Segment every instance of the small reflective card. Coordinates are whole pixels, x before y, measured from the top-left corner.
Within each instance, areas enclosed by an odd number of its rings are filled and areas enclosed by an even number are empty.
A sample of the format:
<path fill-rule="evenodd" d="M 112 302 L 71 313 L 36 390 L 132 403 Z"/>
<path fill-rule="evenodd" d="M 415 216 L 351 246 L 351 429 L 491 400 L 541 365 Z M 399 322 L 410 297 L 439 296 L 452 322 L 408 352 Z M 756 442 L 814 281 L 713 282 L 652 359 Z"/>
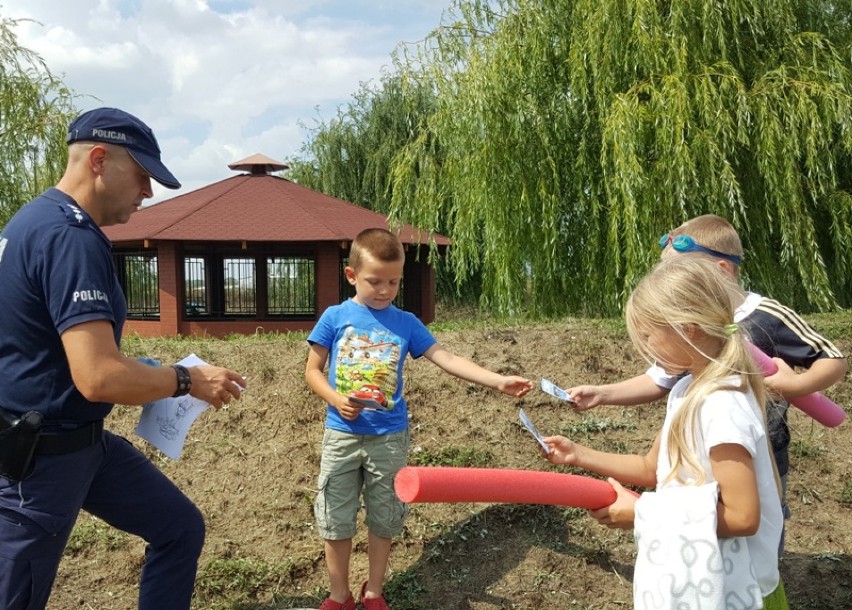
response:
<path fill-rule="evenodd" d="M 347 396 L 349 403 L 355 405 L 371 410 L 388 410 L 387 406 L 383 405 L 373 398 L 366 398 L 355 396 L 351 394 Z"/>
<path fill-rule="evenodd" d="M 534 437 L 539 444 L 548 455 L 550 452 L 550 447 L 544 442 L 543 438 L 527 416 L 522 407 L 519 411 L 519 417 L 521 422 Z"/>
<path fill-rule="evenodd" d="M 557 386 L 549 380 L 542 378 L 541 381 L 541 389 L 546 393 L 557 398 L 573 403 L 575 401 L 571 399 L 567 391 Z"/>

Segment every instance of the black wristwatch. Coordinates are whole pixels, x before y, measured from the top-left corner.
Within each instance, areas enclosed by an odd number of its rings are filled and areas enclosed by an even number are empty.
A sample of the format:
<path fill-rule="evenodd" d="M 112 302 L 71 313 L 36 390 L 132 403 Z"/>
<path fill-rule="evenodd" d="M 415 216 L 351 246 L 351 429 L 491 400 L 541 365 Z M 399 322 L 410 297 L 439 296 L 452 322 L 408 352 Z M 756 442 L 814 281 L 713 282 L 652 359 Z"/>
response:
<path fill-rule="evenodd" d="M 189 393 L 192 385 L 190 373 L 187 367 L 177 364 L 171 366 L 175 370 L 177 377 L 177 387 L 172 397 L 178 397 L 183 396 Z"/>

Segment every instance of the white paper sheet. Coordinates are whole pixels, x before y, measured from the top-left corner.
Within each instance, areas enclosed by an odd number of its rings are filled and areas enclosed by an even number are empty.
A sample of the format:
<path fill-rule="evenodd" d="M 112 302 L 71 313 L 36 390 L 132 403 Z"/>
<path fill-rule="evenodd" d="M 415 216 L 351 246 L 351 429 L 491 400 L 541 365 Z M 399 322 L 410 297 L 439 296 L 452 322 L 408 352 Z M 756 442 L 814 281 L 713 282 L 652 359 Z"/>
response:
<path fill-rule="evenodd" d="M 209 407 L 208 403 L 188 395 L 177 397 L 170 397 L 142 405 L 142 412 L 135 431 L 137 435 L 146 440 L 170 458 L 176 461 L 180 458 L 189 429 L 197 417 Z M 208 364 L 193 353 L 176 363 L 188 367 Z"/>

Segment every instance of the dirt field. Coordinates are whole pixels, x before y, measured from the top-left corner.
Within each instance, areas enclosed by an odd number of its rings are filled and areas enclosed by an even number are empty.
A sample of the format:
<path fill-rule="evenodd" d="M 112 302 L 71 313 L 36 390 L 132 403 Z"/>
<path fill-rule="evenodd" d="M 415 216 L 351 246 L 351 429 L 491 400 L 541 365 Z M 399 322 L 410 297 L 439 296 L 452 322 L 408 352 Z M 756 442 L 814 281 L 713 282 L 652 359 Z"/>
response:
<path fill-rule="evenodd" d="M 245 399 L 220 412 L 207 411 L 196 421 L 180 461 L 167 460 L 132 433 L 139 410 L 120 406 L 108 420 L 109 429 L 124 434 L 151 456 L 199 506 L 207 518 L 208 536 L 198 580 L 194 608 L 246 610 L 316 607 L 327 592 L 321 541 L 315 532 L 311 508 L 318 471 L 324 408 L 302 381 L 306 348 L 303 337 L 253 338 L 225 341 L 129 341 L 125 351 L 173 361 L 193 351 L 206 360 L 235 368 L 251 378 Z M 579 509 L 532 505 L 414 504 L 404 534 L 394 541 L 387 594 L 392 609 L 594 609 L 623 610 L 631 607 L 631 580 L 634 551 L 632 534 L 604 529 Z M 412 463 L 553 470 L 538 454 L 536 444 L 518 422 L 518 407 L 523 407 L 544 434 L 562 433 L 602 449 L 644 452 L 662 424 L 663 403 L 633 408 L 602 407 L 580 416 L 538 390 L 518 401 L 450 377 L 426 361 L 408 361 L 405 379 L 412 416 Z M 852 608 L 852 423 L 828 430 L 791 408 L 792 445 L 788 497 L 794 515 L 788 523 L 786 551 L 781 570 L 792 609 Z M 514 328 L 504 326 L 435 332 L 439 340 L 453 350 L 495 370 L 551 379 L 562 386 L 616 381 L 645 370 L 623 334 L 610 323 L 569 321 Z M 71 539 L 49 606 L 50 610 L 122 610 L 135 608 L 144 545 L 83 513 Z M 852 352 L 852 316 L 821 318 L 829 328 L 816 324 L 848 354 Z M 367 576 L 366 531 L 362 528 L 356 541 L 351 577 L 355 591 Z M 841 404 L 852 406 L 852 380 L 848 378 L 826 394 Z"/>

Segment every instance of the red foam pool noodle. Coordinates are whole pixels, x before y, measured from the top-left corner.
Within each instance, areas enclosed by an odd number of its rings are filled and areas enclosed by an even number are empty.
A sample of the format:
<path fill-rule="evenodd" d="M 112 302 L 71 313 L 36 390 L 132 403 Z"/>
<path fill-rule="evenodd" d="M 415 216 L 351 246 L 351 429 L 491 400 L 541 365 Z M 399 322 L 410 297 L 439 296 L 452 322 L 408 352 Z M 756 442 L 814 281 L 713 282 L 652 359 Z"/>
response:
<path fill-rule="evenodd" d="M 397 475 L 394 483 L 397 496 L 406 503 L 445 503 L 464 502 L 537 504 L 569 506 L 590 509 L 598 509 L 612 504 L 616 498 L 616 493 L 610 484 L 604 481 L 584 476 L 541 471 L 471 468 L 433 467 L 404 467 Z"/>
<path fill-rule="evenodd" d="M 822 424 L 828 427 L 837 427 L 845 420 L 845 411 L 838 405 L 820 393 L 817 392 L 794 398 L 789 402 Z M 747 345 L 755 361 L 765 376 L 776 374 L 778 368 L 775 362 L 761 350 L 749 342 Z"/>

